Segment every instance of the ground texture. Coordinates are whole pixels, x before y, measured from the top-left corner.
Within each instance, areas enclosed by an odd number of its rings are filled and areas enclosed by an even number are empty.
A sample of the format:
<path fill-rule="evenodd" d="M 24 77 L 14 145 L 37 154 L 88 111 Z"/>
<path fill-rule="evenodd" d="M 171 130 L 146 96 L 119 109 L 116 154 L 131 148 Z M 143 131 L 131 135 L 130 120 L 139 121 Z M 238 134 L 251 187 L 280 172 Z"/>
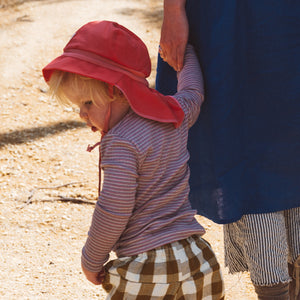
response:
<path fill-rule="evenodd" d="M 87 282 L 80 269 L 80 256 L 81 248 L 85 240 L 97 194 L 97 153 L 89 153 L 85 151 L 87 144 L 96 142 L 99 137 L 90 131 L 71 110 L 64 109 L 51 100 L 46 93 L 47 87 L 43 81 L 41 74 L 42 67 L 61 52 L 63 47 L 78 27 L 91 20 L 104 19 L 117 21 L 137 33 L 147 44 L 153 64 L 153 73 L 149 80 L 152 86 L 154 82 L 156 54 L 162 17 L 162 6 L 159 0 L 128 0 L 78 1 L 72 0 L 10 1 L 0 0 L 0 111 L 1 117 L 0 140 L 0 283 L 0 299 L 106 299 L 102 289 Z M 223 256 L 222 227 L 200 216 L 199 220 L 207 230 L 206 238 L 212 245 L 222 265 L 226 286 L 226 299 L 245 300 L 256 299 L 247 274 L 229 275 L 224 267 Z"/>

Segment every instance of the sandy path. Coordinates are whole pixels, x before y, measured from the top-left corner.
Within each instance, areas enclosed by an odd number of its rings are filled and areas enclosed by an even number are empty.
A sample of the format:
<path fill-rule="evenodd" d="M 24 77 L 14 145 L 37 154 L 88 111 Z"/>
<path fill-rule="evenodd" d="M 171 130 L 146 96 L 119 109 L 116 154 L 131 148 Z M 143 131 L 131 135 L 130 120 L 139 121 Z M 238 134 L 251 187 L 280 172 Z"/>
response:
<path fill-rule="evenodd" d="M 0 278 L 0 299 L 104 299 L 104 294 L 101 288 L 89 284 L 84 278 L 80 269 L 80 253 L 89 225 L 97 190 L 97 153 L 90 154 L 84 151 L 87 144 L 95 141 L 97 137 L 89 131 L 74 113 L 60 107 L 45 94 L 47 88 L 41 77 L 41 69 L 44 65 L 61 52 L 62 48 L 78 27 L 91 20 L 104 19 L 114 20 L 126 26 L 140 36 L 148 46 L 153 65 L 153 73 L 149 80 L 153 87 L 154 82 L 156 54 L 162 13 L 161 0 L 105 0 L 99 1 L 45 0 L 43 1 L 29 1 L 22 5 L 9 9 L 0 9 L 0 109 L 1 117 L 0 140 Z M 227 274 L 223 268 L 228 299 L 244 300 L 256 299 L 247 275 L 233 276 Z M 206 236 L 213 246 L 223 266 L 222 227 L 200 217 L 208 232 Z"/>

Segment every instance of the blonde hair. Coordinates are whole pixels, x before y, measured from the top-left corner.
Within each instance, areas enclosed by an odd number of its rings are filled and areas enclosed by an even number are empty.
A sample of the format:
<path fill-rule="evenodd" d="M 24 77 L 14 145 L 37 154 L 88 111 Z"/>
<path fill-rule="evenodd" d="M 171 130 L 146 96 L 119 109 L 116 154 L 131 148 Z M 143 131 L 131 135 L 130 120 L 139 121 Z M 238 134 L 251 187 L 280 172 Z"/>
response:
<path fill-rule="evenodd" d="M 58 102 L 66 106 L 72 105 L 72 101 L 67 97 L 64 91 L 65 84 L 68 84 L 70 89 L 75 90 L 79 90 L 83 93 L 85 93 L 94 104 L 97 105 L 95 99 L 99 99 L 103 102 L 110 102 L 118 99 L 127 102 L 125 97 L 119 89 L 114 86 L 112 90 L 112 95 L 110 95 L 109 84 L 102 81 L 83 76 L 73 73 L 55 70 L 52 74 L 50 79 L 48 83 L 49 87 L 49 91 L 52 96 L 58 100 Z"/>

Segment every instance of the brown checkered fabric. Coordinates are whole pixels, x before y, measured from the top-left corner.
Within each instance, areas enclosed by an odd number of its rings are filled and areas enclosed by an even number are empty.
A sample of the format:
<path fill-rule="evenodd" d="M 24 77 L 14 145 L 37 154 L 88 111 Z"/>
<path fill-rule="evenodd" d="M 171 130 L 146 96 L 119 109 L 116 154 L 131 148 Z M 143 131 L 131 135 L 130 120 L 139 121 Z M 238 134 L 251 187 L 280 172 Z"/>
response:
<path fill-rule="evenodd" d="M 103 288 L 109 293 L 106 299 L 117 300 L 125 299 L 130 300 L 156 300 L 160 299 L 171 300 L 196 300 L 200 299 L 211 300 L 217 300 L 224 299 L 223 282 L 219 265 L 213 252 L 208 243 L 199 236 L 193 236 L 186 239 L 172 243 L 132 257 L 125 257 L 110 261 L 105 267 L 107 274 L 103 283 Z"/>

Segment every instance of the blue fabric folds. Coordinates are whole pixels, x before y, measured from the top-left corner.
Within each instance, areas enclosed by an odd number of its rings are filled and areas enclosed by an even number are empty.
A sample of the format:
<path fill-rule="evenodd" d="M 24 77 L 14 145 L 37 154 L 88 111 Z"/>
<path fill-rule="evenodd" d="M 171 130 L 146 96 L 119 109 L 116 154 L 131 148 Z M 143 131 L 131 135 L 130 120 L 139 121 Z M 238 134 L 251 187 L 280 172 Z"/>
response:
<path fill-rule="evenodd" d="M 300 47 L 300 1 L 296 0 L 187 0 L 187 12 L 190 28 L 189 42 L 194 45 L 202 68 L 205 84 L 205 100 L 197 123 L 191 128 L 189 136 L 190 165 L 191 173 L 190 183 L 191 187 L 190 199 L 193 207 L 197 209 L 199 214 L 207 217 L 217 223 L 228 223 L 238 220 L 243 214 L 272 212 L 300 206 Z M 156 85 L 158 90 L 165 94 L 173 94 L 176 90 L 177 81 L 175 72 L 159 58 L 158 63 Z"/>

